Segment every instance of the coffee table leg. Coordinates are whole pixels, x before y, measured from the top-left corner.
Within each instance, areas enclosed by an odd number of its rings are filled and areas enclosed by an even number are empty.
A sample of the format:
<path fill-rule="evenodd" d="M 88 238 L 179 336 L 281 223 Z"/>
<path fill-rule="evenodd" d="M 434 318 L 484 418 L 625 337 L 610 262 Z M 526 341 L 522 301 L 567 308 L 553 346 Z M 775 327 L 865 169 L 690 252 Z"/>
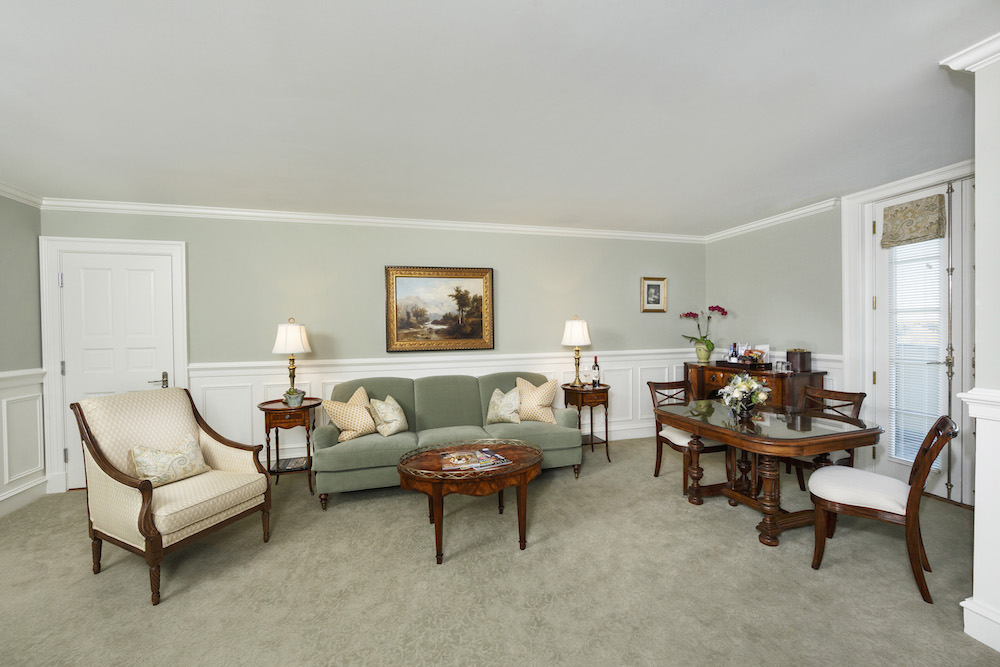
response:
<path fill-rule="evenodd" d="M 498 492 L 499 506 L 499 514 L 503 514 L 504 510 L 504 490 L 502 489 Z"/>
<path fill-rule="evenodd" d="M 759 541 L 768 546 L 778 546 L 779 542 L 778 536 L 781 532 L 777 522 L 777 517 L 780 512 L 780 471 L 777 458 L 769 455 L 761 455 L 759 465 L 759 473 L 763 481 L 763 492 L 760 502 L 760 508 L 764 515 L 762 520 L 757 527 L 760 532 Z"/>
<path fill-rule="evenodd" d="M 526 548 L 526 517 L 527 495 L 527 481 L 522 481 L 516 485 L 516 493 L 518 517 L 518 525 L 520 545 L 520 549 L 523 550 Z"/>
<path fill-rule="evenodd" d="M 443 559 L 443 498 L 440 486 L 435 485 L 432 497 L 433 518 L 435 529 L 436 559 L 437 564 L 441 564 Z"/>

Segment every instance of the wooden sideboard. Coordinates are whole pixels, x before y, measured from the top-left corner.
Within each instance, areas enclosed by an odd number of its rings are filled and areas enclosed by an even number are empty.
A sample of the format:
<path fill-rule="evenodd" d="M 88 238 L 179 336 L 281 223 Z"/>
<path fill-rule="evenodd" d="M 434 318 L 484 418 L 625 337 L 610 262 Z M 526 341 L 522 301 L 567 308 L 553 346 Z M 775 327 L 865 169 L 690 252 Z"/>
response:
<path fill-rule="evenodd" d="M 687 362 L 685 366 L 685 377 L 689 380 L 694 400 L 704 400 L 730 382 L 733 375 L 745 372 L 756 378 L 764 380 L 771 389 L 766 405 L 776 406 L 781 405 L 797 407 L 803 387 L 808 386 L 822 388 L 826 371 L 789 372 L 776 372 L 772 370 L 746 370 L 728 367 L 722 367 L 711 364 L 703 364 Z"/>

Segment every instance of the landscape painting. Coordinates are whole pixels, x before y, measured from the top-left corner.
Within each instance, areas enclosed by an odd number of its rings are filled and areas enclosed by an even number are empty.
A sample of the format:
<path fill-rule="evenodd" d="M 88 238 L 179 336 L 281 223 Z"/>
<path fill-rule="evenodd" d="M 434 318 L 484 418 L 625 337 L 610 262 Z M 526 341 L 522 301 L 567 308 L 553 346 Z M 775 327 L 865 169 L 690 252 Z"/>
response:
<path fill-rule="evenodd" d="M 492 286 L 493 270 L 488 268 L 386 267 L 386 317 L 387 351 L 412 351 L 490 349 L 494 348 Z"/>

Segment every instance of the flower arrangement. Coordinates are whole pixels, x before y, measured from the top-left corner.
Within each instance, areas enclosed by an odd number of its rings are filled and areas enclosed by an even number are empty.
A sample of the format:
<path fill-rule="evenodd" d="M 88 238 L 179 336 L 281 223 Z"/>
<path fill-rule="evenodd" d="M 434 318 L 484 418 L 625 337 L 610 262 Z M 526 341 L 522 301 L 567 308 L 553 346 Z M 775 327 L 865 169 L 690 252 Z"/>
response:
<path fill-rule="evenodd" d="M 698 331 L 698 336 L 693 336 L 683 335 L 683 337 L 694 343 L 701 343 L 705 345 L 710 353 L 716 348 L 714 344 L 710 339 L 710 323 L 714 312 L 720 317 L 724 317 L 728 315 L 728 311 L 724 308 L 718 305 L 708 306 L 708 315 L 703 310 L 700 314 L 692 311 L 680 314 L 681 319 L 691 319 L 695 321 Z M 701 316 L 706 316 L 705 323 L 707 324 L 703 335 L 699 320 Z"/>
<path fill-rule="evenodd" d="M 747 373 L 742 373 L 733 376 L 728 384 L 720 390 L 720 397 L 725 404 L 738 412 L 747 412 L 757 405 L 764 403 L 767 399 L 771 390 L 764 381 L 758 380 Z"/>

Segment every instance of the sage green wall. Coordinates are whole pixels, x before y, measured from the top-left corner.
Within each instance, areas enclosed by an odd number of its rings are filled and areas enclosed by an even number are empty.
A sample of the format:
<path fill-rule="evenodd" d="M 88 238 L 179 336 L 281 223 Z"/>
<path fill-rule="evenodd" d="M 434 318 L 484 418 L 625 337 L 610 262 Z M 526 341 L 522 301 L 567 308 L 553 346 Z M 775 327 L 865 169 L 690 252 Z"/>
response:
<path fill-rule="evenodd" d="M 706 247 L 706 303 L 692 303 L 691 310 L 718 304 L 730 310 L 726 319 L 713 318 L 713 341 L 718 346 L 727 346 L 735 341 L 769 345 L 773 349 L 804 348 L 817 353 L 842 354 L 841 214 L 839 205 L 833 209 L 811 216 L 714 242 Z"/>
<path fill-rule="evenodd" d="M 42 226 L 39 209 L 0 195 L 0 287 L 0 342 L 0 371 L 24 370 L 38 368 L 42 366 L 41 341 L 39 267 L 38 237 Z"/>
<path fill-rule="evenodd" d="M 699 303 L 704 292 L 704 245 L 522 235 L 315 224 L 261 222 L 58 211 L 42 213 L 42 235 L 185 241 L 187 250 L 190 362 L 218 362 L 275 360 L 270 351 L 277 325 L 291 316 L 306 326 L 314 352 L 303 359 L 385 358 L 385 265 L 493 267 L 494 271 L 495 354 L 550 352 L 563 349 L 560 344 L 564 321 L 576 315 L 588 321 L 594 346 L 581 352 L 585 355 L 614 350 L 655 349 L 684 346 L 684 324 L 677 315 L 693 293 Z M 668 277 L 668 313 L 640 313 L 639 284 L 642 276 Z"/>

